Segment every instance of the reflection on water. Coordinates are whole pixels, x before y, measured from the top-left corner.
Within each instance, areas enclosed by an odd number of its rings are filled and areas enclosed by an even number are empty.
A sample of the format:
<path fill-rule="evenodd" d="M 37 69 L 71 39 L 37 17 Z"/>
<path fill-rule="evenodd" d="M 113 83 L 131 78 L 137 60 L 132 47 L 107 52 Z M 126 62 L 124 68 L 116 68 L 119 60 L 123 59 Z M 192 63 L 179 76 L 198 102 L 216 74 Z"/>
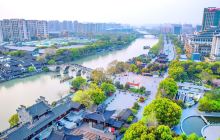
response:
<path fill-rule="evenodd" d="M 52 74 L 40 74 L 40 75 L 29 77 L 22 79 L 18 79 L 7 82 L 0 84 L 0 114 L 1 112 L 0 123 L 1 125 L 0 130 L 9 127 L 8 120 L 8 119 L 12 114 L 16 113 L 16 109 L 22 104 L 23 105 L 28 106 L 32 105 L 39 96 L 44 96 L 50 103 L 53 101 L 58 99 L 65 94 L 68 93 L 69 88 L 69 84 L 65 83 L 60 84 L 60 80 L 57 78 L 53 78 Z"/>
<path fill-rule="evenodd" d="M 194 116 L 190 117 L 184 120 L 182 126 L 183 131 L 188 135 L 192 133 L 196 133 L 197 135 L 201 137 L 202 136 L 201 131 L 202 128 L 206 125 L 204 121 L 203 121 L 201 117 L 197 116 Z"/>

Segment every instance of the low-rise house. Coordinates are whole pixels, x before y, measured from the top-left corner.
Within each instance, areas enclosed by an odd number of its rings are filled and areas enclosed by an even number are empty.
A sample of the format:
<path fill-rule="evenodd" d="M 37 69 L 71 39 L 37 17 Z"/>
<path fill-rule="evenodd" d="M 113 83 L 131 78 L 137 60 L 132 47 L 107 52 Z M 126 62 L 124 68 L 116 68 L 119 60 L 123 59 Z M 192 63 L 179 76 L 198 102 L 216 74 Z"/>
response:
<path fill-rule="evenodd" d="M 105 110 L 105 108 L 100 109 L 99 106 L 96 112 L 94 112 L 85 114 L 84 118 L 83 116 L 83 121 L 89 124 L 90 127 L 98 129 L 103 131 L 107 131 L 112 133 L 113 134 L 118 134 L 120 129 L 123 125 L 127 124 L 127 121 L 130 116 L 134 116 L 131 110 L 129 109 L 125 109 L 121 111 L 111 110 Z"/>
<path fill-rule="evenodd" d="M 62 131 L 60 131 L 53 129 L 48 138 L 46 139 L 49 140 L 82 140 L 83 138 L 83 136 L 82 135 L 78 135 L 68 134 Z"/>

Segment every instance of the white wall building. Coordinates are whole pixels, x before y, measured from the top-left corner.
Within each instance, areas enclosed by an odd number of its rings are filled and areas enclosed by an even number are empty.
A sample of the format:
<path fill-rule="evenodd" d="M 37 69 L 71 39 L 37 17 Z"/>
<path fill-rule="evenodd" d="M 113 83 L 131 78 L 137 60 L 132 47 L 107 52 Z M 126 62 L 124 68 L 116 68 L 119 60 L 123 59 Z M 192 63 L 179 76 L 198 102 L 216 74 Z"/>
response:
<path fill-rule="evenodd" d="M 211 90 L 203 86 L 196 85 L 192 83 L 185 82 L 183 83 L 178 83 L 178 95 L 177 93 L 176 99 L 181 100 L 185 103 L 186 106 L 191 106 L 195 104 L 196 101 L 197 103 L 202 96 L 203 96 L 204 92 Z"/>
<path fill-rule="evenodd" d="M 219 61 L 220 59 L 220 33 L 219 35 L 215 35 L 213 38 L 211 52 L 210 58 L 215 61 Z"/>

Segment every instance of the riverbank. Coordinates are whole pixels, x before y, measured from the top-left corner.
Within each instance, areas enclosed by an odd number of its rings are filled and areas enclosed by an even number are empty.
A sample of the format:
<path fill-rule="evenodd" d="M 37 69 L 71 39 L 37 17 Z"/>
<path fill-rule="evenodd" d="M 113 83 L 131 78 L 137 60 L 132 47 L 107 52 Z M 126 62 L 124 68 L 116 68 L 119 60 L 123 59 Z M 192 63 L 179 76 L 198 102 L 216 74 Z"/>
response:
<path fill-rule="evenodd" d="M 29 106 L 32 105 L 39 96 L 44 96 L 50 102 L 57 100 L 66 93 L 67 94 L 70 88 L 68 82 L 60 83 L 61 77 L 55 77 L 52 73 L 43 73 L 28 77 L 17 79 L 11 80 L 0 84 L 0 109 L 1 117 L 0 122 L 1 126 L 0 127 L 0 131 L 5 129 L 9 127 L 8 118 L 15 113 L 17 108 L 21 105 Z M 117 51 L 105 52 L 94 55 L 88 56 L 81 59 L 73 62 L 84 66 L 90 68 L 94 69 L 100 67 L 106 68 L 110 62 L 117 59 L 119 61 L 126 61 L 132 58 L 148 52 L 148 50 L 144 50 L 143 47 L 145 44 L 151 46 L 157 43 L 158 39 L 153 36 L 148 35 L 143 37 L 139 38 L 132 42 L 129 46 Z"/>

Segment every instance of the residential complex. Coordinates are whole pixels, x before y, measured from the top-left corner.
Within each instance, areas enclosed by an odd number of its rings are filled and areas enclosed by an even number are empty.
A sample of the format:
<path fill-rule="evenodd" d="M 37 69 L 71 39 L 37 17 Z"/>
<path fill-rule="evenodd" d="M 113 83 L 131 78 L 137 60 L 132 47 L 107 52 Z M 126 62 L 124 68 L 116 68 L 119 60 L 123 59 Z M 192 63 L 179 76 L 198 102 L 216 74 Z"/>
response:
<path fill-rule="evenodd" d="M 45 21 L 33 20 L 15 19 L 3 19 L 1 22 L 0 20 L 2 28 L 0 28 L 1 29 L 3 41 L 8 41 L 16 42 L 29 41 L 27 40 L 46 38 L 48 37 L 48 31 L 47 22 Z"/>
<path fill-rule="evenodd" d="M 220 27 L 220 19 L 219 21 L 220 17 L 220 8 L 212 7 L 207 7 L 209 8 L 205 8 L 204 11 L 202 25 L 202 29 L 205 30 L 213 26 Z"/>
<path fill-rule="evenodd" d="M 51 37 L 55 37 L 64 36 L 68 35 L 68 33 L 87 34 L 91 34 L 104 32 L 108 31 L 112 29 L 121 29 L 122 25 L 121 24 L 109 23 L 81 23 L 77 21 L 67 21 L 65 20 L 61 22 L 56 20 L 49 21 L 39 20 L 34 20 L 14 19 L 3 19 L 0 23 L 0 42 L 4 41 L 9 42 L 19 42 L 35 40 L 39 40 L 48 38 L 50 32 Z"/>

